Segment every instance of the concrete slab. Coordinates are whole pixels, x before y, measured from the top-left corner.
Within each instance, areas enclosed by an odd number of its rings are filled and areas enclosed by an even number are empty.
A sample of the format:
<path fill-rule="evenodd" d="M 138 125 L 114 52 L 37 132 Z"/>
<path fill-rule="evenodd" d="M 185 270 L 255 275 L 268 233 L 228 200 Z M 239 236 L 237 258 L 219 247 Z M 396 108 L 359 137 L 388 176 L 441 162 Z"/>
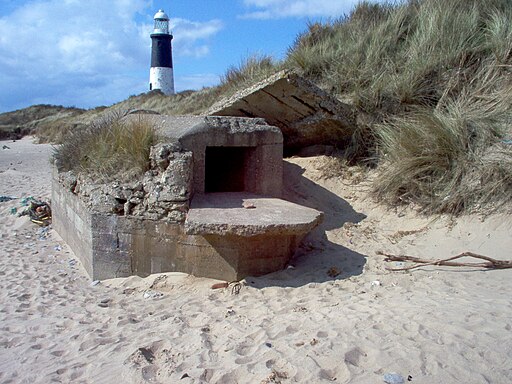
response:
<path fill-rule="evenodd" d="M 185 232 L 190 235 L 233 235 L 247 237 L 260 235 L 279 236 L 305 235 L 320 223 L 323 217 L 323 213 L 319 211 L 280 199 L 263 197 L 257 195 L 244 193 L 213 193 L 204 195 L 196 195 L 193 199 L 185 223 Z"/>
<path fill-rule="evenodd" d="M 282 71 L 213 105 L 207 112 L 208 115 L 249 117 L 264 118 L 268 124 L 279 127 L 282 131 L 284 138 L 284 149 L 288 152 L 293 152 L 301 148 L 317 144 L 336 145 L 342 143 L 351 137 L 356 127 L 356 111 L 354 107 L 341 102 L 309 81 L 295 74 Z"/>

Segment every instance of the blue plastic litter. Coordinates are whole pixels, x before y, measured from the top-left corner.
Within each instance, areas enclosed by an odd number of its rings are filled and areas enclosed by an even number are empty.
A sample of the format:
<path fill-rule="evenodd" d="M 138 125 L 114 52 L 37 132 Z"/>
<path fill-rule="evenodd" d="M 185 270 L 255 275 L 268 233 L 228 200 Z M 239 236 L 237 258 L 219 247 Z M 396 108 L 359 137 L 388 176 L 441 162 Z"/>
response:
<path fill-rule="evenodd" d="M 390 384 L 403 384 L 405 383 L 405 379 L 400 374 L 394 373 L 386 373 L 383 378 L 385 383 Z"/>
<path fill-rule="evenodd" d="M 31 196 L 21 199 L 21 205 L 23 206 L 27 206 L 29 205 L 31 201 L 35 201 L 35 199 Z"/>
<path fill-rule="evenodd" d="M 11 196 L 7 196 L 4 195 L 0 196 L 0 202 L 5 202 L 17 199 L 18 198 Z"/>

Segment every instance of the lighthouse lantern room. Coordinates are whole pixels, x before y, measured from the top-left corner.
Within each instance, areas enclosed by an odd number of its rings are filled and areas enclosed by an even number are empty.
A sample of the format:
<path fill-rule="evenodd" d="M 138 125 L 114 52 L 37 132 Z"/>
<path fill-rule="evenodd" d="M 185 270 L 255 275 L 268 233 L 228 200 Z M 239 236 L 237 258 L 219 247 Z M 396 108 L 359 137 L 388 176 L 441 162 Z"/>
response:
<path fill-rule="evenodd" d="M 172 46 L 171 42 L 173 37 L 169 30 L 169 18 L 163 10 L 159 10 L 154 17 L 154 29 L 151 35 L 152 43 L 151 63 L 150 74 L 150 90 L 160 89 L 165 95 L 175 94 L 172 57 Z"/>

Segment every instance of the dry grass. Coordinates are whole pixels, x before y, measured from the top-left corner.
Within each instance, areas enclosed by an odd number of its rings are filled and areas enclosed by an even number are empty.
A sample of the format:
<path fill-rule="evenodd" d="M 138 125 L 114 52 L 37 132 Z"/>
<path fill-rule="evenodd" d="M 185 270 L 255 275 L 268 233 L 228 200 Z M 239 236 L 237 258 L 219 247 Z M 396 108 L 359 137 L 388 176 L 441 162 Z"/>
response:
<path fill-rule="evenodd" d="M 0 139 L 16 139 L 28 134 L 37 134 L 46 130 L 50 131 L 56 127 L 60 127 L 65 126 L 74 120 L 85 111 L 77 108 L 67 108 L 62 106 L 42 105 L 35 105 L 24 109 L 0 114 Z M 44 136 L 39 137 L 44 141 Z"/>
<path fill-rule="evenodd" d="M 81 129 L 74 130 L 67 136 L 62 145 L 56 148 L 54 155 L 58 168 L 63 171 L 73 170 L 77 172 L 83 172 L 103 180 L 107 180 L 132 176 L 142 173 L 149 169 L 149 158 L 150 148 L 158 141 L 156 129 L 141 117 L 136 120 L 127 121 L 122 119 L 125 114 L 117 113 L 111 113 Z"/>
<path fill-rule="evenodd" d="M 494 209 L 512 201 L 512 146 L 505 144 L 503 139 L 510 128 L 512 107 L 512 82 L 503 77 L 503 69 L 495 63 L 487 65 L 478 75 L 479 80 L 462 85 L 462 91 L 455 97 L 447 97 L 434 109 L 422 108 L 402 116 L 392 118 L 377 129 L 383 161 L 375 185 L 375 192 L 378 197 L 392 204 L 412 202 L 418 204 L 428 213 L 445 213 L 458 214 L 478 209 Z"/>
<path fill-rule="evenodd" d="M 232 66 L 229 68 L 221 79 L 219 90 L 223 97 L 228 96 L 237 91 L 243 89 L 264 79 L 276 73 L 281 69 L 282 69 L 281 64 L 275 62 L 272 57 L 265 55 L 254 55 L 242 60 L 238 66 Z"/>

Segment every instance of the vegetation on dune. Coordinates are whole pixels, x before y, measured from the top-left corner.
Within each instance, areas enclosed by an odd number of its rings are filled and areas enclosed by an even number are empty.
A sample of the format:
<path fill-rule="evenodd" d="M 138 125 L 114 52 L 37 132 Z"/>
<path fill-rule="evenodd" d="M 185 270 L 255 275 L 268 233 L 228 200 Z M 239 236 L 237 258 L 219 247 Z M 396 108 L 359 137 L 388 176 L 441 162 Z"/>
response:
<path fill-rule="evenodd" d="M 348 15 L 337 20 L 310 24 L 307 30 L 296 38 L 283 61 L 277 62 L 267 56 L 253 56 L 230 68 L 222 78 L 220 86 L 166 96 L 157 91 L 133 97 L 106 110 L 150 109 L 167 114 L 203 114 L 213 103 L 282 69 L 298 72 L 335 96 L 356 106 L 359 112 L 358 126 L 348 148 L 344 148 L 345 160 L 352 164 L 378 166 L 373 188 L 377 197 L 392 204 L 416 204 L 429 213 L 464 213 L 480 207 L 485 210 L 512 202 L 512 38 L 512 8 L 509 0 L 410 0 L 402 2 L 378 4 L 362 2 Z M 86 111 L 85 116 L 98 116 L 101 110 Z"/>
<path fill-rule="evenodd" d="M 239 90 L 249 86 L 267 78 L 284 68 L 283 64 L 277 62 L 271 57 L 267 55 L 253 55 L 241 61 L 238 66 L 231 66 L 222 78 L 220 86 L 218 88 L 223 97 L 229 96 Z"/>
<path fill-rule="evenodd" d="M 41 132 L 45 130 L 49 130 L 56 126 L 60 127 L 63 121 L 69 120 L 73 120 L 83 112 L 83 109 L 73 108 L 69 108 L 61 106 L 45 105 L 33 105 L 33 106 L 11 112 L 0 114 L 0 139 L 18 139 L 28 134 L 31 134 L 41 128 Z"/>
<path fill-rule="evenodd" d="M 345 99 L 349 96 L 360 112 L 371 116 L 371 124 L 360 126 L 348 152 L 371 159 L 379 165 L 374 187 L 376 196 L 391 203 L 416 203 L 426 212 L 459 214 L 479 207 L 492 208 L 512 201 L 512 146 L 506 144 L 506 138 L 511 138 L 512 110 L 512 9 L 508 0 L 412 0 L 400 5 L 360 3 L 348 17 L 324 24 L 311 24 L 308 31 L 297 38 L 288 55 L 287 62 L 323 87 Z"/>

